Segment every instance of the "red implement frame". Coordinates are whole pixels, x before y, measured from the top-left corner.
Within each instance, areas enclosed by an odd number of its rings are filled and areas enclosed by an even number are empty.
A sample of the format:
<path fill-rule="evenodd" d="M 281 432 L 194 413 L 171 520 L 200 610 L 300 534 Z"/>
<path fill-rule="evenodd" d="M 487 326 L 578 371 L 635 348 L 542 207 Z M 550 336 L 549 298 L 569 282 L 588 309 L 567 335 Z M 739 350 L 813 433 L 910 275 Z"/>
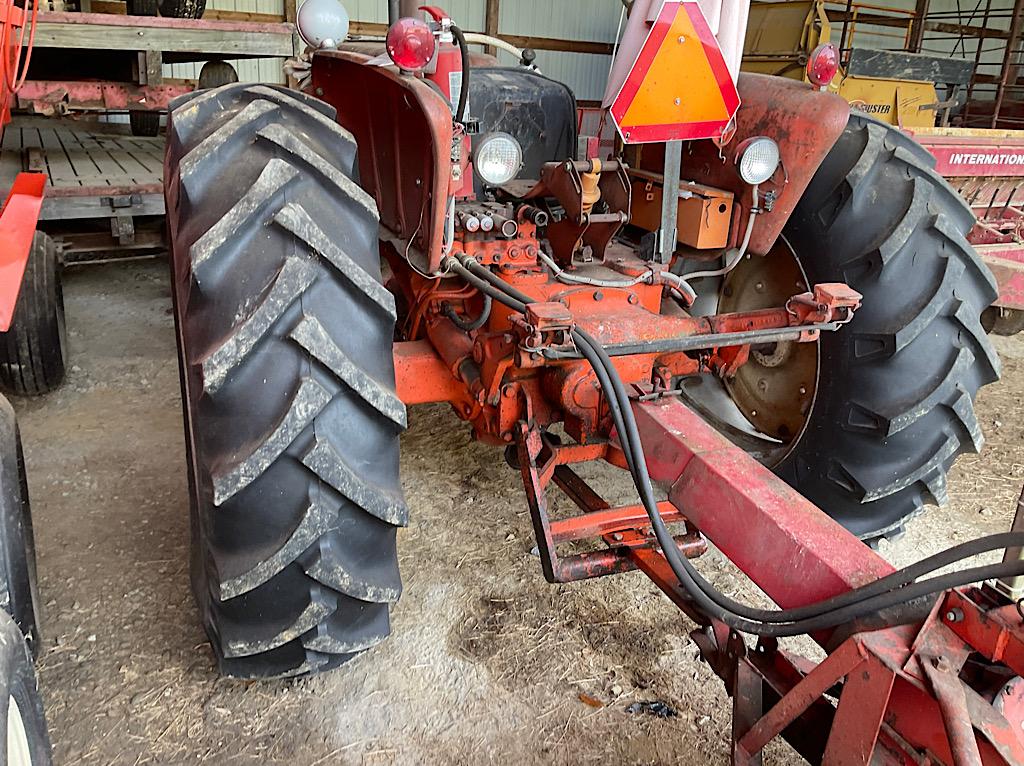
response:
<path fill-rule="evenodd" d="M 957 129 L 918 129 L 909 133 L 936 157 L 936 171 L 945 177 L 969 204 L 978 220 L 968 237 L 996 278 L 1000 295 L 995 305 L 1008 309 L 1024 310 L 1024 131 Z"/>
<path fill-rule="evenodd" d="M 1024 732 L 1021 727 L 1020 675 L 1024 675 L 1024 628 L 1018 609 L 988 587 L 955 589 L 923 603 L 905 605 L 886 612 L 885 619 L 899 625 L 875 630 L 867 623 L 824 631 L 812 637 L 830 653 L 820 664 L 783 649 L 775 639 L 761 639 L 753 648 L 721 621 L 707 615 L 686 595 L 654 540 L 647 516 L 639 505 L 611 509 L 567 464 L 603 458 L 616 462 L 616 444 L 566 445 L 524 422 L 520 424 L 515 455 L 524 480 L 545 576 L 550 582 L 567 582 L 641 569 L 700 627 L 692 635 L 706 661 L 724 681 L 734 704 L 732 763 L 745 766 L 760 764 L 763 747 L 780 734 L 812 764 L 1024 764 Z M 642 390 L 633 407 L 652 480 L 669 488 L 668 499 L 658 505 L 664 521 L 686 526 L 676 540 L 682 554 L 693 557 L 703 554 L 707 537 L 781 607 L 796 607 L 832 597 L 894 572 L 887 562 L 672 396 L 652 399 Z M 585 514 L 567 519 L 550 520 L 545 491 L 554 482 Z M 607 549 L 559 556 L 556 546 L 600 536 Z"/>

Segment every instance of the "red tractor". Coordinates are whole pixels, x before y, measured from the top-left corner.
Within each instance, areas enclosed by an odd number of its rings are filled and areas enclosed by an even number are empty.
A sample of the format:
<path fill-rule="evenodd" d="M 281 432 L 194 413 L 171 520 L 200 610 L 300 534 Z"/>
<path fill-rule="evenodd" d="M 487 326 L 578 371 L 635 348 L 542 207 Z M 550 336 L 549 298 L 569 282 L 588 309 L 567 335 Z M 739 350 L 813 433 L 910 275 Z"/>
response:
<path fill-rule="evenodd" d="M 576 103 L 571 91 L 527 66 L 507 68 L 469 52 L 463 32 L 440 10 L 429 7 L 432 23 L 396 11 L 383 56 L 326 45 L 313 55 L 310 95 L 277 87 L 235 84 L 183 97 L 170 114 L 165 178 L 191 492 L 194 592 L 223 673 L 246 677 L 297 675 L 331 669 L 387 637 L 390 609 L 401 593 L 395 533 L 409 518 L 399 478 L 399 441 L 409 405 L 448 401 L 478 439 L 500 447 L 524 478 L 544 575 L 556 583 L 642 568 L 706 629 L 698 642 L 734 688 L 753 665 L 738 666 L 740 633 L 850 637 L 854 622 L 880 613 L 917 574 L 896 573 L 861 542 L 895 534 L 926 504 L 945 501 L 946 472 L 959 454 L 982 446 L 973 397 L 1000 369 L 978 318 L 996 297 L 995 283 L 964 236 L 974 222 L 969 208 L 932 169 L 932 157 L 900 131 L 850 111 L 845 101 L 802 83 L 753 74 L 737 77 L 747 3 L 634 2 L 608 104 L 630 156 L 577 157 Z M 710 593 L 689 561 L 705 548 L 703 532 L 786 609 L 775 618 Z M 643 503 L 612 509 L 568 466 L 600 459 L 629 470 Z M 588 512 L 570 519 L 549 518 L 545 491 L 553 482 Z M 653 238 L 630 223 L 661 202 Z M 607 548 L 564 550 L 567 543 L 601 537 Z M 668 500 L 658 498 L 651 481 L 671 484 Z M 808 671 L 793 665 L 790 688 Z"/>

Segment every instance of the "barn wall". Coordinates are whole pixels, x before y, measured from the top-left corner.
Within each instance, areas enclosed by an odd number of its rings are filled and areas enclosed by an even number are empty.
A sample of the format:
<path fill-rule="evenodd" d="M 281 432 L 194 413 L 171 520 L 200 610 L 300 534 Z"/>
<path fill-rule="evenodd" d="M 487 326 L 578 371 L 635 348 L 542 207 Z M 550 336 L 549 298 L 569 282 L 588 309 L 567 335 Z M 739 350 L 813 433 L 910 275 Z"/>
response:
<path fill-rule="evenodd" d="M 498 34 L 528 35 L 571 40 L 614 42 L 622 5 L 620 0 L 502 0 Z M 611 57 L 604 55 L 542 51 L 538 51 L 538 65 L 545 74 L 570 86 L 580 99 L 599 99 L 603 94 Z M 484 31 L 486 18 L 486 0 L 440 0 L 437 4 L 444 8 L 461 27 L 468 31 Z M 383 23 L 387 20 L 387 3 L 382 0 L 345 0 L 345 4 L 354 20 Z M 502 60 L 510 63 L 512 59 L 501 53 Z"/>
<path fill-rule="evenodd" d="M 503 0 L 500 7 L 499 34 L 540 36 L 560 39 L 614 43 L 622 16 L 622 3 L 618 0 Z M 537 63 L 545 74 L 569 85 L 580 100 L 597 100 L 602 97 L 611 62 L 610 55 L 553 51 L 537 51 Z M 978 45 L 982 44 L 981 73 L 998 74 L 1005 52 L 1005 42 L 998 40 L 959 39 L 951 35 L 927 33 L 923 52 L 974 59 Z M 466 31 L 485 30 L 486 0 L 439 0 L 441 4 Z M 242 81 L 284 82 L 281 59 L 233 61 Z M 860 47 L 901 50 L 904 41 L 900 30 L 861 26 L 854 30 L 854 43 Z M 283 0 L 207 0 L 211 9 L 283 15 Z M 353 20 L 381 23 L 387 22 L 387 2 L 383 0 L 343 0 Z M 164 66 L 165 77 L 196 79 L 200 68 L 199 64 L 175 64 Z M 1003 12 L 1003 17 L 989 20 L 990 28 L 1006 29 L 1009 25 L 1008 12 L 1014 0 L 992 0 L 993 12 Z M 931 0 L 931 11 L 935 13 L 958 11 L 958 0 Z M 883 4 L 912 11 L 916 0 L 886 0 Z M 960 9 L 977 5 L 979 9 L 973 23 L 980 25 L 984 0 L 966 4 L 959 0 Z M 837 9 L 846 3 L 831 3 Z M 503 60 L 508 60 L 507 54 L 500 53 Z M 834 32 L 838 41 L 839 27 Z"/>

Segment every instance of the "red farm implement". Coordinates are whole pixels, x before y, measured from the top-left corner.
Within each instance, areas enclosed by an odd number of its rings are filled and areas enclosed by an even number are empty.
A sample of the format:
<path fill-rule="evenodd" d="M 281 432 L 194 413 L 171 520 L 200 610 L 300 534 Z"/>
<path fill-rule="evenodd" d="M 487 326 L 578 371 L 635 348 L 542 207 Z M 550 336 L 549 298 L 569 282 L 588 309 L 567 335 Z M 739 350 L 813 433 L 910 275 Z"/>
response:
<path fill-rule="evenodd" d="M 1024 639 L 1018 604 L 986 581 L 1024 574 L 1019 558 L 948 575 L 934 572 L 966 558 L 1024 543 L 1021 531 L 975 540 L 897 572 L 862 542 L 894 534 L 926 504 L 945 501 L 947 470 L 958 454 L 982 446 L 973 397 L 1001 369 L 979 320 L 997 296 L 996 282 L 966 238 L 976 220 L 917 143 L 897 129 L 851 113 L 845 100 L 802 83 L 761 75 L 738 75 L 747 3 L 634 2 L 605 103 L 628 153 L 603 153 L 599 142 L 578 158 L 578 116 L 573 94 L 529 65 L 506 69 L 472 56 L 459 26 L 435 7 L 428 23 L 407 3 L 394 3 L 386 46 L 323 46 L 312 55 L 310 93 L 235 83 L 172 103 L 165 178 L 193 518 L 193 586 L 221 670 L 247 678 L 298 675 L 332 669 L 387 637 L 391 605 L 401 594 L 395 533 L 409 518 L 398 474 L 398 447 L 408 405 L 442 401 L 521 472 L 545 579 L 565 583 L 640 569 L 697 625 L 693 639 L 734 698 L 733 763 L 760 764 L 764 744 L 781 735 L 810 761 L 832 764 L 1024 764 L 1021 693 Z M 704 580 L 694 562 L 712 542 L 781 607 L 770 611 L 735 602 Z M 641 502 L 613 508 L 571 466 L 599 459 L 627 470 Z M 792 653 L 782 641 L 810 634 L 828 655 L 821 663 Z M 554 484 L 582 513 L 556 517 L 547 499 Z M 345 30 L 306 31 L 306 39 L 343 40 Z"/>
<path fill-rule="evenodd" d="M 978 220 L 968 238 L 998 280 L 1000 296 L 984 320 L 988 328 L 998 334 L 1014 334 L 1024 329 L 1024 131 L 986 128 L 923 128 L 909 132 L 936 157 L 936 171 L 943 175 L 968 203 Z"/>
<path fill-rule="evenodd" d="M 41 208 L 46 176 L 40 173 L 19 173 L 9 191 L 0 214 L 0 331 L 6 332 L 10 327 Z M 15 96 L 24 83 L 31 55 L 39 4 L 33 4 L 30 11 L 20 8 L 11 0 L 3 0 L 0 4 L 0 102 L 0 136 L 11 119 L 11 109 Z"/>

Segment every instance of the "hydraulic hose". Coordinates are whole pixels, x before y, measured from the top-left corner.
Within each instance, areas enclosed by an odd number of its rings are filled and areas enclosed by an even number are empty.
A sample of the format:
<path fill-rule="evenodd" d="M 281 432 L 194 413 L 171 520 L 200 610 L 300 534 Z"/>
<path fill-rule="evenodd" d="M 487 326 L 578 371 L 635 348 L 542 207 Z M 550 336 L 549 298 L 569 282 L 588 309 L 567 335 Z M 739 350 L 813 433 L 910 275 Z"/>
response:
<path fill-rule="evenodd" d="M 460 329 L 466 332 L 471 332 L 480 329 L 488 320 L 492 309 L 493 299 L 490 295 L 484 294 L 484 304 L 481 313 L 476 319 L 468 320 L 462 317 L 449 305 L 445 304 L 444 311 L 444 315 Z"/>
<path fill-rule="evenodd" d="M 455 114 L 455 121 L 459 123 L 465 123 L 466 113 L 468 107 L 469 89 L 471 69 L 469 46 L 464 33 L 457 25 L 451 24 L 451 33 L 459 45 L 462 64 L 462 77 L 458 104 Z"/>
<path fill-rule="evenodd" d="M 687 596 L 705 613 L 738 631 L 766 637 L 783 637 L 801 635 L 831 628 L 901 604 L 984 579 L 1024 575 L 1024 562 L 1008 562 L 972 568 L 913 583 L 920 576 L 978 554 L 1024 543 L 1024 533 L 1005 533 L 962 544 L 923 560 L 872 583 L 820 602 L 789 610 L 760 610 L 734 601 L 718 591 L 704 579 L 680 552 L 658 509 L 628 394 L 608 355 L 598 342 L 582 329 L 576 328 L 571 334 L 580 352 L 593 368 L 606 397 L 629 470 L 662 552 Z M 509 285 L 471 259 L 460 260 L 449 258 L 451 268 L 470 283 L 514 310 L 522 311 L 533 299 Z"/>

